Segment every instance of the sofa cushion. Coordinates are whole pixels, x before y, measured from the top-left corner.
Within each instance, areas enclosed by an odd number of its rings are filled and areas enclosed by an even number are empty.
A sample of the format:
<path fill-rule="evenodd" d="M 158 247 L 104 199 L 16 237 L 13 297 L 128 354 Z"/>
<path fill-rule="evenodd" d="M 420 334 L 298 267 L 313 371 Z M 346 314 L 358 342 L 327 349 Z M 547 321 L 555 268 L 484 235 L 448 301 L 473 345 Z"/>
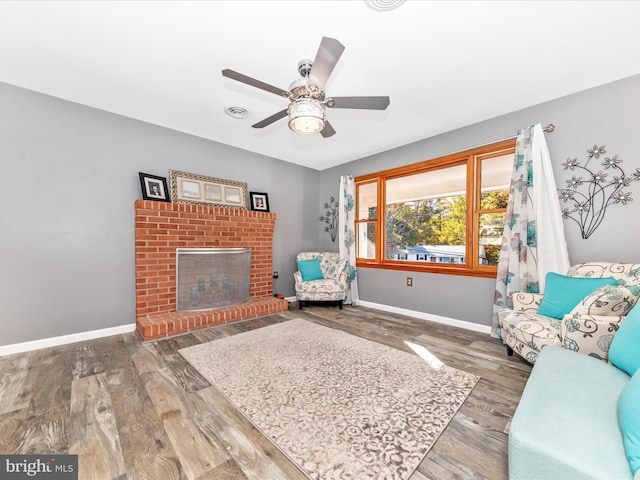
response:
<path fill-rule="evenodd" d="M 537 313 L 546 316 L 558 319 L 562 319 L 567 314 L 582 300 L 596 289 L 606 285 L 617 285 L 617 280 L 611 277 L 603 278 L 594 278 L 572 277 L 558 274 L 553 272 L 549 272 L 546 277 L 546 283 L 544 295 Z"/>
<path fill-rule="evenodd" d="M 565 316 L 561 326 L 561 336 L 564 348 L 603 360 L 607 360 L 609 349 L 615 335 L 624 319 L 622 316 L 602 316 L 573 314 Z"/>
<path fill-rule="evenodd" d="M 612 364 L 630 375 L 634 375 L 640 367 L 640 349 L 638 345 L 640 341 L 640 304 L 638 304 L 630 312 L 622 323 L 613 339 L 609 352 L 609 360 Z"/>
<path fill-rule="evenodd" d="M 577 314 L 605 316 L 625 316 L 634 307 L 640 296 L 640 286 L 636 285 L 622 286 L 618 285 L 614 286 L 607 285 L 597 289 L 587 296 L 572 309 L 571 315 Z"/>
<path fill-rule="evenodd" d="M 323 280 L 318 280 L 303 282 L 298 286 L 296 286 L 296 296 L 298 300 L 315 301 L 331 301 L 344 300 L 346 296 L 344 285 L 334 279 L 325 279 Z"/>
<path fill-rule="evenodd" d="M 542 350 L 527 382 L 521 399 L 511 422 L 509 434 L 509 479 L 514 480 L 564 480 L 573 479 L 590 480 L 601 479 L 631 480 L 632 476 L 624 450 L 622 433 L 618 423 L 618 400 L 622 391 L 629 382 L 629 376 L 605 362 L 555 346 L 546 346 Z"/>
<path fill-rule="evenodd" d="M 324 278 L 320 265 L 320 261 L 317 257 L 313 259 L 305 260 L 297 260 L 297 265 L 300 272 L 302 276 L 303 281 L 307 281 L 320 280 Z"/>
<path fill-rule="evenodd" d="M 640 410 L 638 407 L 640 404 L 640 369 L 633 376 L 620 395 L 618 409 L 620 425 L 623 433 L 623 439 L 625 451 L 633 474 L 640 472 Z"/>

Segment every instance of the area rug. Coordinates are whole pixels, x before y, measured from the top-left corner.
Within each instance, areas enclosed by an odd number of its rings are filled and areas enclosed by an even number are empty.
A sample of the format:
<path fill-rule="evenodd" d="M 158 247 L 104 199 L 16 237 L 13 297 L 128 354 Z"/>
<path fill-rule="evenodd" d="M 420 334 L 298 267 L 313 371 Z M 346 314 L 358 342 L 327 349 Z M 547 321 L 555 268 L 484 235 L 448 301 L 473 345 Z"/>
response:
<path fill-rule="evenodd" d="M 240 412 L 311 479 L 335 480 L 360 479 L 405 480 L 411 475 L 477 383 L 479 377 L 440 364 L 436 369 L 419 356 L 389 347 L 337 330 L 300 319 L 296 319 L 179 350 L 182 356 L 228 399 Z"/>

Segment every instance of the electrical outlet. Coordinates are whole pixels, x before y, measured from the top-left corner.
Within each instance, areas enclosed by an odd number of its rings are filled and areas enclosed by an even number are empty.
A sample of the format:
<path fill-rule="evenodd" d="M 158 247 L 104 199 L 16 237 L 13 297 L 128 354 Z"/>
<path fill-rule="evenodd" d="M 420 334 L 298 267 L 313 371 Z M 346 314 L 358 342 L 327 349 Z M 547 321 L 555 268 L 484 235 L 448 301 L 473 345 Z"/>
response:
<path fill-rule="evenodd" d="M 413 278 L 411 277 L 407 277 L 406 280 L 406 285 L 410 287 L 414 286 L 413 285 Z"/>

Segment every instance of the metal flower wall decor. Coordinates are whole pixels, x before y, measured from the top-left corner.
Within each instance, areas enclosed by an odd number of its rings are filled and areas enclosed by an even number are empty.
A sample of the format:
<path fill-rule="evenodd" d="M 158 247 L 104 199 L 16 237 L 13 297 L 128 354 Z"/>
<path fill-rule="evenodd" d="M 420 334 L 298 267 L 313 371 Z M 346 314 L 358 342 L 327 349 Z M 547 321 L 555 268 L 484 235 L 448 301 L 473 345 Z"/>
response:
<path fill-rule="evenodd" d="M 630 192 L 624 190 L 633 181 L 640 181 L 640 168 L 636 168 L 635 172 L 627 176 L 621 166 L 622 160 L 616 155 L 609 157 L 603 157 L 607 153 L 605 146 L 594 145 L 591 149 L 587 149 L 587 159 L 583 167 L 576 158 L 569 158 L 561 164 L 565 170 L 577 171 L 566 183 L 566 189 L 559 189 L 559 199 L 571 205 L 562 209 L 563 218 L 572 220 L 578 224 L 581 230 L 582 238 L 587 239 L 598 227 L 601 223 L 608 207 L 613 204 L 620 204 L 625 205 L 633 200 Z M 589 164 L 594 159 L 598 160 L 602 156 L 601 169 L 590 168 Z M 581 172 L 584 176 L 578 176 Z"/>
<path fill-rule="evenodd" d="M 326 224 L 324 231 L 329 233 L 331 237 L 332 242 L 334 242 L 337 234 L 338 220 L 338 210 L 339 204 L 337 200 L 332 196 L 329 201 L 322 206 L 326 209 L 325 214 L 319 217 L 320 221 Z"/>

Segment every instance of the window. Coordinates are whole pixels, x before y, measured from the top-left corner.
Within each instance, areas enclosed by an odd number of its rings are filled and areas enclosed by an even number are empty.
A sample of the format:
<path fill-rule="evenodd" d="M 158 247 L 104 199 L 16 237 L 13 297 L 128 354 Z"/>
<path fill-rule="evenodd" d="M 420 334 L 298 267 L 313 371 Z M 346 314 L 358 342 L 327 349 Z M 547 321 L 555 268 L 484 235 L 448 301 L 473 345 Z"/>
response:
<path fill-rule="evenodd" d="M 479 276 L 495 276 L 508 197 L 508 193 L 514 158 L 515 139 L 439 158 L 356 178 L 357 213 L 356 226 L 357 263 L 361 266 Z"/>

